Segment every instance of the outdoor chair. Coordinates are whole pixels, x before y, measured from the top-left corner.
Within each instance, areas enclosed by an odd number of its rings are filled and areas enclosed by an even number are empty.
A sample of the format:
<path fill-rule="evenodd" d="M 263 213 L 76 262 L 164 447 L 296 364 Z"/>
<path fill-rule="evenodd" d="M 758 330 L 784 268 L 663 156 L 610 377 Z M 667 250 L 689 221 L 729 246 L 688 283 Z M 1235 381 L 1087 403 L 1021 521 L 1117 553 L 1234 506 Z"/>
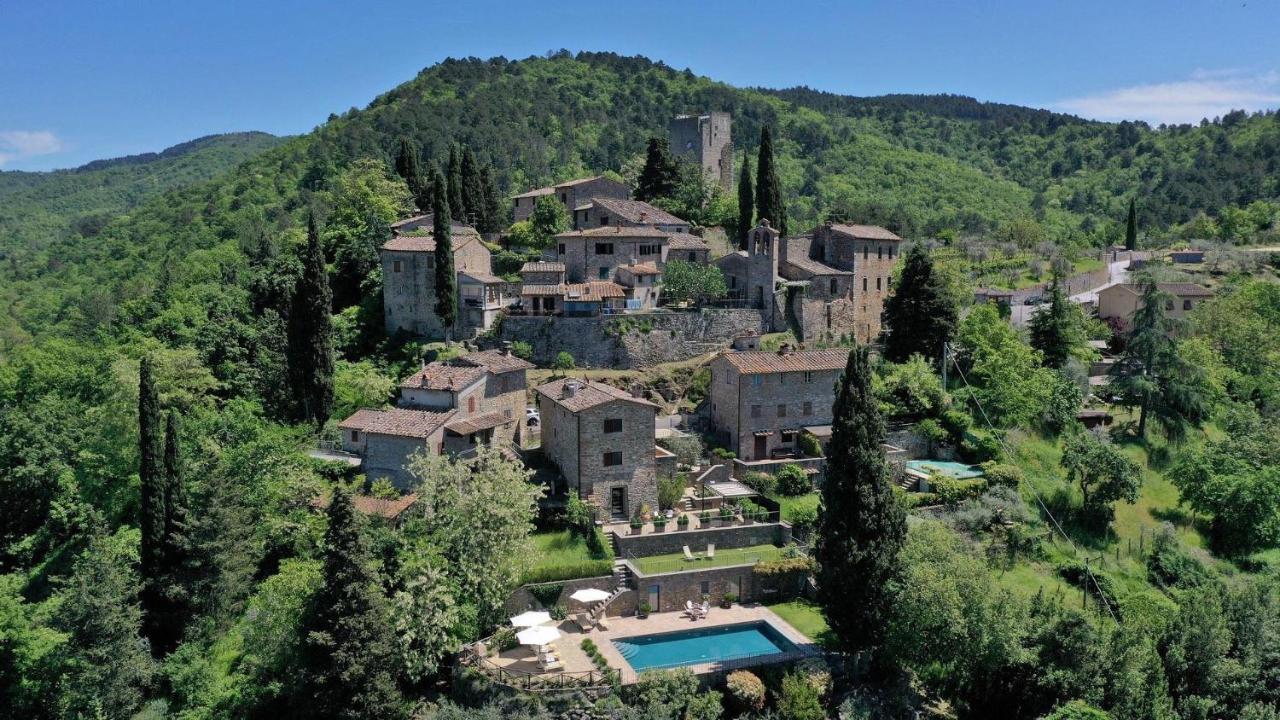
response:
<path fill-rule="evenodd" d="M 687 600 L 685 604 L 685 612 L 684 614 L 694 620 L 698 619 L 698 610 L 691 601 Z"/>
<path fill-rule="evenodd" d="M 708 559 L 714 559 L 715 555 L 715 544 L 710 542 L 707 546 L 705 557 Z"/>
<path fill-rule="evenodd" d="M 594 625 L 590 616 L 588 613 L 581 613 L 574 618 L 577 625 L 584 631 L 589 631 L 593 629 Z"/>
<path fill-rule="evenodd" d="M 684 559 L 687 561 L 693 561 L 699 559 L 691 551 L 688 545 L 683 546 Z"/>
<path fill-rule="evenodd" d="M 705 601 L 700 605 L 700 616 L 705 619 L 708 616 L 710 608 L 710 603 Z"/>

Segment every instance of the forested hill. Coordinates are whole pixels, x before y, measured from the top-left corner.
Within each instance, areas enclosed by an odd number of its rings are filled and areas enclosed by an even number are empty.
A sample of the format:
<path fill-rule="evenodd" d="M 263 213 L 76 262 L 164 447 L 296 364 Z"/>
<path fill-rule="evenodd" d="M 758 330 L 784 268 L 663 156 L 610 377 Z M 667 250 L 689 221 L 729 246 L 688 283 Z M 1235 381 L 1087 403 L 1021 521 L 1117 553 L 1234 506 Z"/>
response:
<path fill-rule="evenodd" d="M 1043 238 L 1097 244 L 1117 240 L 1129 198 L 1138 197 L 1141 225 L 1150 231 L 1197 215 L 1280 195 L 1280 115 L 1234 113 L 1216 122 L 1153 131 L 1142 123 L 1109 124 L 955 96 L 852 98 L 802 89 L 775 91 L 740 89 L 648 60 L 603 53 L 543 58 L 444 61 L 376 99 L 367 108 L 333 116 L 317 130 L 265 152 L 216 180 L 155 198 L 102 230 L 91 224 L 49 246 L 29 242 L 0 269 L 0 295 L 11 315 L 0 319 L 0 348 L 52 329 L 78 337 L 121 323 L 144 326 L 172 308 L 172 294 L 203 287 L 166 337 L 184 337 L 212 306 L 239 317 L 277 301 L 249 292 L 250 270 L 270 261 L 295 234 L 309 207 L 328 213 L 345 170 L 364 157 L 389 164 L 402 136 L 414 140 L 426 161 L 439 160 L 453 141 L 473 147 L 482 163 L 492 163 L 502 191 L 522 190 L 540 183 L 609 170 L 634 175 L 647 137 L 663 134 L 671 114 L 700 110 L 729 110 L 738 149 L 752 151 L 762 124 L 774 125 L 785 198 L 796 228 L 831 214 L 887 225 L 912 238 L 940 233 L 1014 232 L 1019 240 Z M 91 172 L 126 173 L 171 162 L 176 172 L 198 152 L 141 166 L 119 164 Z M 212 303 L 237 287 L 253 296 Z M 55 175 L 53 182 L 71 182 L 84 176 L 75 172 Z"/>
<path fill-rule="evenodd" d="M 259 153 L 280 143 L 281 139 L 263 132 L 243 132 L 207 136 L 173 146 L 162 151 L 91 162 L 77 168 L 47 172 L 0 171 L 0 255 L 14 254 L 21 261 L 25 252 L 41 248 L 69 233 L 91 235 L 116 216 L 170 189 L 206 182 Z"/>

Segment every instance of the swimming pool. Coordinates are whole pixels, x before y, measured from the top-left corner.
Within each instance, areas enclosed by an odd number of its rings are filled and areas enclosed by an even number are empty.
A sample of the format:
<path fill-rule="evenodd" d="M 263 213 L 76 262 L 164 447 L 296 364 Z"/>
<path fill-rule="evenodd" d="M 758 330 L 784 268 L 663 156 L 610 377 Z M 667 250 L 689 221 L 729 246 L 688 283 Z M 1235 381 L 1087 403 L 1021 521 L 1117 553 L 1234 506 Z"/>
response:
<path fill-rule="evenodd" d="M 905 466 L 909 471 L 913 470 L 926 477 L 930 474 L 936 472 L 957 479 L 966 479 L 979 477 L 984 474 L 980 467 L 957 462 L 936 460 L 913 460 L 905 462 Z"/>
<path fill-rule="evenodd" d="M 771 655 L 795 651 L 797 647 L 766 621 L 758 621 L 710 628 L 613 639 L 614 646 L 635 671 L 719 662 L 757 656 Z"/>

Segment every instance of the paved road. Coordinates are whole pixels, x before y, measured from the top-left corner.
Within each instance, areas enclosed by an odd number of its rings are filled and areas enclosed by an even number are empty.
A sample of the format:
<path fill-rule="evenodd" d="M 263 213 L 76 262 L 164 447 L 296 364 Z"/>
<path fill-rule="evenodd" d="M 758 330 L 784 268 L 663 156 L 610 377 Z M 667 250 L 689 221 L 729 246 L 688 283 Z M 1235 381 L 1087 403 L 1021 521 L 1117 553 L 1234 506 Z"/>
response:
<path fill-rule="evenodd" d="M 1097 293 L 1101 290 L 1114 285 L 1127 282 L 1129 259 L 1109 263 L 1108 270 L 1109 277 L 1108 282 L 1083 292 L 1070 296 L 1071 301 L 1077 303 L 1097 303 Z M 1015 327 L 1025 327 L 1041 305 L 1026 305 L 1019 302 L 1011 307 L 1011 321 Z"/>

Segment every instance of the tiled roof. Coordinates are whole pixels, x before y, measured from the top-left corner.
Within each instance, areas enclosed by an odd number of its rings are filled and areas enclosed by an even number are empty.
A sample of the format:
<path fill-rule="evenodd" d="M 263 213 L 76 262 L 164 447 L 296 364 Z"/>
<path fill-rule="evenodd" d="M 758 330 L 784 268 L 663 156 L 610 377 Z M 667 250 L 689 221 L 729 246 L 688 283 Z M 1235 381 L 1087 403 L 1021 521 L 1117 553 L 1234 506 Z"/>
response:
<path fill-rule="evenodd" d="M 367 433 L 427 439 L 455 414 L 455 411 L 437 412 L 393 408 L 388 410 L 361 409 L 340 423 L 338 427 L 342 429 L 357 430 Z"/>
<path fill-rule="evenodd" d="M 491 274 L 477 271 L 461 271 L 458 276 L 463 279 L 471 280 L 478 283 L 488 285 L 505 283 L 506 281 L 501 278 Z"/>
<path fill-rule="evenodd" d="M 566 300 L 592 302 L 599 302 L 609 298 L 625 298 L 625 291 L 623 287 L 611 281 L 592 281 L 587 283 L 566 285 L 564 292 Z"/>
<path fill-rule="evenodd" d="M 794 257 L 788 256 L 786 263 L 805 273 L 816 276 L 845 275 L 854 275 L 851 271 L 842 270 L 829 266 L 821 262 L 805 256 Z"/>
<path fill-rule="evenodd" d="M 514 355 L 496 349 L 474 352 L 457 358 L 458 362 L 485 368 L 495 373 L 509 372 L 522 369 L 526 370 L 534 368 L 534 365 Z"/>
<path fill-rule="evenodd" d="M 416 494 L 412 493 L 399 498 L 387 499 L 364 495 L 355 495 L 351 498 L 354 508 L 362 514 L 394 520 L 416 503 L 420 497 Z M 327 508 L 331 502 L 331 497 L 317 497 L 311 502 L 312 506 L 321 509 Z"/>
<path fill-rule="evenodd" d="M 619 271 L 624 270 L 629 272 L 634 275 L 661 275 L 662 271 L 658 268 L 654 262 L 645 262 L 636 264 L 619 266 Z"/>
<path fill-rule="evenodd" d="M 401 382 L 400 387 L 405 388 L 456 391 L 469 387 L 482 378 L 484 374 L 484 368 L 476 366 L 462 366 L 438 362 L 432 362 Z"/>
<path fill-rule="evenodd" d="M 543 187 L 532 190 L 513 196 L 513 200 L 522 198 L 553 194 L 558 189 L 571 187 L 601 179 L 604 176 L 591 176 L 593 177 L 582 178 L 571 180 L 551 186 Z"/>
<path fill-rule="evenodd" d="M 416 225 L 430 228 L 433 222 L 434 213 L 425 213 L 402 219 L 388 226 L 394 231 L 409 225 Z M 451 228 L 454 233 L 478 234 L 478 232 L 474 227 L 455 221 L 451 221 Z"/>
<path fill-rule="evenodd" d="M 709 250 L 707 243 L 700 237 L 687 233 L 672 233 L 670 237 L 669 247 L 674 250 Z"/>
<path fill-rule="evenodd" d="M 583 379 L 571 378 L 564 378 L 547 383 L 536 388 L 537 392 L 560 405 L 571 412 L 579 412 L 606 403 L 620 400 L 657 408 L 654 404 L 606 384 Z M 566 383 L 577 383 L 577 388 L 572 397 L 565 396 L 565 387 Z"/>
<path fill-rule="evenodd" d="M 552 187 L 542 187 L 513 196 L 513 199 L 519 199 L 554 194 L 555 189 Z"/>
<path fill-rule="evenodd" d="M 507 417 L 501 412 L 490 412 L 484 414 L 455 420 L 446 424 L 445 428 L 451 432 L 460 435 L 469 435 L 473 433 L 497 427 L 514 421 Z"/>
<path fill-rule="evenodd" d="M 564 294 L 566 285 L 562 284 L 531 284 L 527 283 L 521 286 L 521 296 L 552 296 L 559 297 Z"/>
<path fill-rule="evenodd" d="M 899 241 L 903 239 L 892 232 L 882 227 L 870 225 L 832 224 L 832 229 L 859 239 L 884 240 Z"/>
<path fill-rule="evenodd" d="M 519 272 L 522 273 L 545 272 L 565 272 L 566 268 L 565 264 L 561 262 L 534 261 L 536 262 L 528 262 L 522 265 Z"/>
<path fill-rule="evenodd" d="M 1214 295 L 1213 291 L 1193 283 L 1158 283 L 1157 288 L 1161 291 L 1179 297 L 1210 297 Z M 1140 296 L 1143 291 L 1141 284 L 1131 283 L 1115 285 Z M 1098 292 L 1105 292 L 1105 288 Z"/>
<path fill-rule="evenodd" d="M 822 349 L 820 350 L 798 350 L 787 352 L 757 351 L 725 352 L 722 357 L 742 374 L 753 374 L 783 372 L 837 370 L 842 369 L 846 366 L 849 349 Z"/>
<path fill-rule="evenodd" d="M 590 176 L 592 177 L 580 178 L 559 183 L 554 186 L 556 189 L 568 187 L 573 187 L 582 184 L 598 180 L 603 178 L 603 176 Z"/>
<path fill-rule="evenodd" d="M 672 225 L 674 224 L 687 225 L 688 222 L 644 201 L 609 198 L 592 198 L 592 202 L 597 206 L 607 210 L 614 215 L 621 217 L 631 222 L 640 223 Z"/>
<path fill-rule="evenodd" d="M 632 227 L 616 226 L 606 226 L 584 230 L 572 231 L 555 235 L 559 239 L 586 238 L 655 238 L 670 239 L 671 233 L 645 226 Z"/>
<path fill-rule="evenodd" d="M 382 246 L 383 250 L 415 252 L 434 252 L 435 244 L 433 236 L 429 235 L 396 235 Z M 455 226 L 453 233 L 454 248 L 455 252 L 465 244 L 479 240 L 474 230 L 458 231 L 466 226 Z"/>

